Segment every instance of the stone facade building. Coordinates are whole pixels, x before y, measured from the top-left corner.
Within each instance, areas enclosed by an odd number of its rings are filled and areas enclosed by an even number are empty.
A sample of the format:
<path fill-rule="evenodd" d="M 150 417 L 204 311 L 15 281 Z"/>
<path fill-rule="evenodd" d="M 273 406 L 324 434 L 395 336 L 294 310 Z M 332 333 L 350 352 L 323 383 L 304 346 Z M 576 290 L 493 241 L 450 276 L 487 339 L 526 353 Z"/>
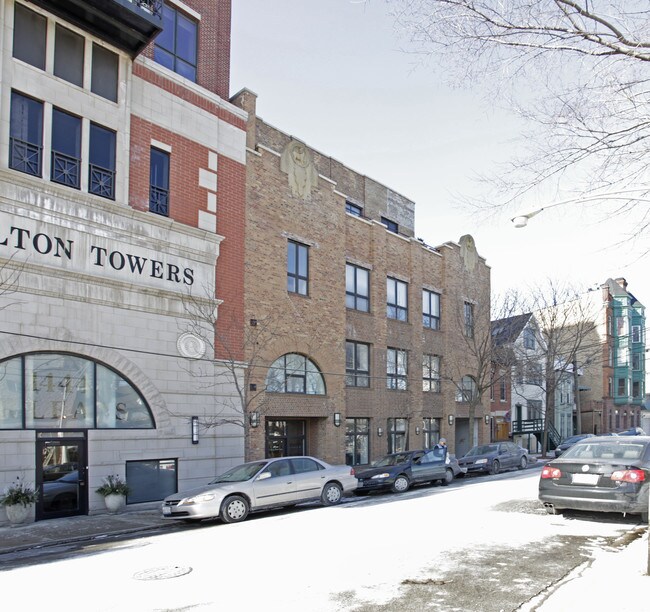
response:
<path fill-rule="evenodd" d="M 432 248 L 415 237 L 414 202 L 266 123 L 256 115 L 256 94 L 244 89 L 231 99 L 247 113 L 247 158 L 245 306 L 249 430 L 247 452 L 250 459 L 287 454 L 313 454 L 335 463 L 364 464 L 390 451 L 431 446 L 443 435 L 452 450 L 460 454 L 476 443 L 489 439 L 489 417 L 477 397 L 477 358 L 468 347 L 468 341 L 489 336 L 489 302 L 490 272 L 470 236 Z"/>
<path fill-rule="evenodd" d="M 225 322 L 243 320 L 243 240 L 246 114 L 228 102 L 230 51 L 230 0 L 144 0 L 95 2 L 1 1 L 2 29 L 0 56 L 0 490 L 19 477 L 40 487 L 35 519 L 103 511 L 102 498 L 94 492 L 106 475 L 117 474 L 129 482 L 128 505 L 156 504 L 167 494 L 205 481 L 244 458 L 243 430 L 234 380 L 244 369 L 225 365 L 196 331 L 199 326 L 210 339 L 210 321 L 199 321 L 187 308 L 188 302 L 218 309 L 219 328 L 236 351 L 228 356 L 241 361 L 242 327 Z"/>

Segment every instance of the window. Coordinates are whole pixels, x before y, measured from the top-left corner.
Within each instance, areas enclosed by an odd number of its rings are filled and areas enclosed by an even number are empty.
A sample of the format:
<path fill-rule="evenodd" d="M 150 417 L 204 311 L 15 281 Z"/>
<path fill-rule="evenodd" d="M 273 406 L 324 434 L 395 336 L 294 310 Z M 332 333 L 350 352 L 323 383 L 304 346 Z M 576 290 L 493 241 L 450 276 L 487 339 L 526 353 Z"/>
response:
<path fill-rule="evenodd" d="M 155 40 L 154 53 L 155 61 L 192 81 L 196 81 L 197 51 L 197 23 L 175 9 L 164 3 L 163 8 L 163 29 Z"/>
<path fill-rule="evenodd" d="M 632 356 L 632 369 L 635 371 L 641 371 L 641 354 L 639 353 L 633 353 Z"/>
<path fill-rule="evenodd" d="M 369 426 L 370 420 L 367 418 L 346 418 L 346 465 L 364 465 L 370 463 L 369 450 Z"/>
<path fill-rule="evenodd" d="M 388 452 L 391 453 L 403 452 L 407 450 L 406 443 L 407 418 L 388 418 Z"/>
<path fill-rule="evenodd" d="M 13 57 L 14 57 L 42 70 L 45 70 L 46 50 L 46 39 L 47 21 L 45 17 L 21 5 L 16 3 L 14 15 L 14 26 Z"/>
<path fill-rule="evenodd" d="M 613 397 L 613 379 L 612 377 L 608 377 L 608 397 Z"/>
<path fill-rule="evenodd" d="M 398 232 L 398 224 L 395 222 L 388 219 L 384 217 L 381 217 L 381 222 L 389 231 L 397 234 Z"/>
<path fill-rule="evenodd" d="M 387 348 L 387 388 L 397 390 L 406 390 L 407 386 L 407 351 L 394 348 Z"/>
<path fill-rule="evenodd" d="M 54 65 L 54 75 L 80 87 L 83 87 L 84 49 L 85 41 L 83 37 L 56 23 L 55 34 Z"/>
<path fill-rule="evenodd" d="M 113 102 L 117 102 L 117 92 L 119 76 L 119 60 L 118 55 L 99 45 L 93 42 L 92 53 L 92 66 L 91 89 L 92 92 Z"/>
<path fill-rule="evenodd" d="M 641 386 L 640 381 L 633 381 L 632 386 L 632 397 L 636 399 L 641 398 Z"/>
<path fill-rule="evenodd" d="M 618 378 L 617 381 L 617 395 L 618 397 L 622 397 L 627 396 L 627 379 L 625 378 Z"/>
<path fill-rule="evenodd" d="M 51 181 L 78 189 L 80 188 L 81 142 L 81 119 L 55 108 L 52 113 Z"/>
<path fill-rule="evenodd" d="M 352 264 L 346 264 L 346 307 L 365 312 L 369 312 L 369 271 L 365 269 Z"/>
<path fill-rule="evenodd" d="M 425 417 L 423 421 L 424 448 L 426 449 L 431 448 L 439 442 L 440 438 L 440 419 Z"/>
<path fill-rule="evenodd" d="M 387 280 L 387 317 L 401 321 L 407 321 L 408 315 L 408 301 L 407 292 L 408 286 L 405 282 L 389 277 Z"/>
<path fill-rule="evenodd" d="M 477 391 L 476 384 L 473 378 L 469 376 L 464 376 L 461 380 L 460 384 L 456 392 L 456 402 L 470 402 L 477 398 Z"/>
<path fill-rule="evenodd" d="M 527 378 L 526 383 L 534 385 L 542 385 L 544 381 L 543 380 L 543 372 L 542 365 L 538 363 L 529 363 L 527 369 Z"/>
<path fill-rule="evenodd" d="M 346 341 L 346 386 L 357 387 L 369 387 L 370 378 L 369 375 L 369 345 L 367 344 L 350 341 Z"/>
<path fill-rule="evenodd" d="M 361 217 L 363 216 L 363 211 L 362 207 L 352 203 L 348 201 L 346 201 L 346 212 L 354 216 Z"/>
<path fill-rule="evenodd" d="M 290 241 L 288 243 L 287 272 L 287 290 L 292 293 L 297 293 L 301 295 L 308 295 L 308 246 L 296 242 Z"/>
<path fill-rule="evenodd" d="M 115 164 L 116 142 L 116 133 L 91 122 L 90 127 L 89 152 L 89 192 L 110 199 L 115 199 Z"/>
<path fill-rule="evenodd" d="M 78 429 L 127 427 L 132 428 L 151 428 L 155 426 L 150 410 L 143 397 L 133 385 L 116 372 L 97 362 L 71 354 L 45 353 L 31 353 L 0 362 L 0 429 Z"/>
<path fill-rule="evenodd" d="M 43 103 L 13 91 L 11 97 L 9 167 L 15 170 L 40 177 L 42 169 L 43 107 Z"/>
<path fill-rule="evenodd" d="M 423 303 L 422 302 L 423 316 L 423 324 L 425 328 L 436 330 L 440 330 L 440 294 L 424 289 L 422 293 Z"/>
<path fill-rule="evenodd" d="M 632 342 L 635 343 L 640 343 L 642 340 L 641 330 L 641 326 L 639 325 L 632 325 L 631 330 L 632 328 Z"/>
<path fill-rule="evenodd" d="M 539 419 L 543 418 L 542 400 L 527 400 L 528 412 L 528 417 L 532 419 Z"/>
<path fill-rule="evenodd" d="M 617 366 L 628 366 L 628 354 L 629 352 L 625 342 L 621 340 L 618 348 L 617 349 L 616 354 L 617 358 L 616 363 Z"/>
<path fill-rule="evenodd" d="M 159 460 L 126 461 L 126 480 L 129 490 L 127 497 L 127 504 L 161 501 L 167 496 L 177 492 L 177 459 L 163 459 Z"/>
<path fill-rule="evenodd" d="M 151 212 L 165 216 L 169 216 L 169 193 L 170 179 L 169 175 L 170 161 L 169 153 L 155 148 L 151 148 L 150 161 L 150 196 L 149 209 Z"/>
<path fill-rule="evenodd" d="M 275 361 L 271 366 L 267 375 L 266 388 L 267 392 L 324 395 L 326 390 L 322 374 L 314 363 L 303 355 L 295 354 L 286 354 Z"/>
<path fill-rule="evenodd" d="M 438 356 L 424 354 L 422 360 L 423 392 L 431 392 L 440 393 L 440 357 Z"/>
<path fill-rule="evenodd" d="M 524 348 L 534 350 L 536 347 L 535 333 L 533 329 L 527 326 L 524 330 Z"/>
<path fill-rule="evenodd" d="M 501 378 L 499 382 L 499 401 L 504 403 L 507 399 L 507 383 L 505 379 L 505 377 L 501 377 Z"/>
<path fill-rule="evenodd" d="M 464 313 L 465 331 L 465 335 L 469 338 L 474 338 L 474 305 L 468 302 L 464 302 Z"/>

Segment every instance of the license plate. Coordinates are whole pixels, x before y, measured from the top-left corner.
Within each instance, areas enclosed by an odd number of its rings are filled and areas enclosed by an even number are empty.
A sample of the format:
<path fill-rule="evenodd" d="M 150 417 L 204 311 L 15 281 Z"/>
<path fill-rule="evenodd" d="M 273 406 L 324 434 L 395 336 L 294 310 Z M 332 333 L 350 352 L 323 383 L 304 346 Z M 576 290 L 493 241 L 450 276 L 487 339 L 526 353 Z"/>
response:
<path fill-rule="evenodd" d="M 163 506 L 162 511 L 163 515 L 171 515 L 171 508 L 167 506 Z"/>
<path fill-rule="evenodd" d="M 597 485 L 599 478 L 599 474 L 572 474 L 572 484 Z"/>

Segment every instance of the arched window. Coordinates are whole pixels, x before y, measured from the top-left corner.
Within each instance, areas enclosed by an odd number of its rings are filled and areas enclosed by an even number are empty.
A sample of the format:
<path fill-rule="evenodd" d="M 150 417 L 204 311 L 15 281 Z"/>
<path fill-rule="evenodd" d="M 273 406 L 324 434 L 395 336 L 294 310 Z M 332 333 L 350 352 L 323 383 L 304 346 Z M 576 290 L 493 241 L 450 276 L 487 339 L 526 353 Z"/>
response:
<path fill-rule="evenodd" d="M 266 388 L 267 392 L 325 395 L 325 384 L 322 374 L 314 363 L 303 355 L 295 354 L 285 354 L 277 360 L 270 366 L 266 381 Z"/>
<path fill-rule="evenodd" d="M 107 366 L 77 355 L 61 353 L 30 353 L 0 362 L 0 429 L 154 428 L 155 424 L 150 409 L 139 391 L 128 381 Z"/>
<path fill-rule="evenodd" d="M 456 402 L 470 402 L 476 398 L 477 394 L 477 389 L 475 380 L 470 376 L 464 376 L 461 380 L 460 384 L 456 392 Z"/>

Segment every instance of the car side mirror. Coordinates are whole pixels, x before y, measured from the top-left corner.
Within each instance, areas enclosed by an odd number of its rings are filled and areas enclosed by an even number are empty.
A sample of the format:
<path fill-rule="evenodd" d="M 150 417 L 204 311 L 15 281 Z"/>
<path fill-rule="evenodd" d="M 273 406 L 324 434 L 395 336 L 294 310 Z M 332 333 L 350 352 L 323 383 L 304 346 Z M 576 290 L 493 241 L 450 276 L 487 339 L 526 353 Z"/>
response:
<path fill-rule="evenodd" d="M 261 473 L 257 479 L 258 480 L 263 480 L 267 479 L 271 477 L 271 473 L 269 472 L 263 472 L 262 475 Z"/>

